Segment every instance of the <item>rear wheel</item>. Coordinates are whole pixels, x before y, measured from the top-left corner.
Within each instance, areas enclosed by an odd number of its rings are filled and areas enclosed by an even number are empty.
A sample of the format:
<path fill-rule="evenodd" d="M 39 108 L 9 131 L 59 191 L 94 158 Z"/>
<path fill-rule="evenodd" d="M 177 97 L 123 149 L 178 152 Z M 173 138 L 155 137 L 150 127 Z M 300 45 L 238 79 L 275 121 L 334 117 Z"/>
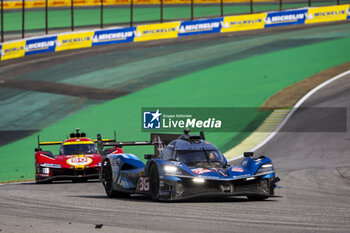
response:
<path fill-rule="evenodd" d="M 127 193 L 120 192 L 113 190 L 113 177 L 112 168 L 110 163 L 109 160 L 107 160 L 102 164 L 104 164 L 103 167 L 102 182 L 105 188 L 106 193 L 109 198 L 122 197 L 127 197 L 130 195 Z"/>
<path fill-rule="evenodd" d="M 153 164 L 151 167 L 150 172 L 150 187 L 151 195 L 153 200 L 158 200 L 159 198 L 159 188 L 160 186 L 159 173 L 157 165 Z"/>
<path fill-rule="evenodd" d="M 258 185 L 258 192 L 262 194 L 274 195 L 274 190 L 275 186 L 273 180 L 274 182 L 274 178 L 270 178 L 261 180 L 260 181 Z M 269 197 L 257 195 L 250 195 L 252 196 L 247 196 L 248 199 L 252 201 L 260 201 L 265 200 Z"/>

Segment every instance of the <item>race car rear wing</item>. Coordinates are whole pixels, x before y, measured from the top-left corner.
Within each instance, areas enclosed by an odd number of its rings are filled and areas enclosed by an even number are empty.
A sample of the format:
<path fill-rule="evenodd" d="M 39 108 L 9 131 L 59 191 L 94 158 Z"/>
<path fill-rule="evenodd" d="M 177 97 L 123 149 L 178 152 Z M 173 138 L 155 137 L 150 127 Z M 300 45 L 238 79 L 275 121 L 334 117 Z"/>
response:
<path fill-rule="evenodd" d="M 40 138 L 39 134 L 37 138 L 38 140 L 38 146 L 39 147 L 35 148 L 35 152 L 40 151 L 41 151 L 41 147 L 39 146 L 56 145 L 60 145 L 65 141 L 60 141 L 44 142 L 40 142 Z M 79 128 L 77 128 L 75 133 L 71 133 L 69 137 L 70 138 L 86 138 L 86 134 L 84 133 L 79 133 Z M 106 142 L 116 142 L 116 133 L 114 130 L 114 139 L 104 139 L 101 141 Z M 96 138 L 95 140 L 91 140 L 94 141 L 96 144 L 98 140 Z"/>
<path fill-rule="evenodd" d="M 97 135 L 97 143 L 98 149 L 101 155 L 103 155 L 103 148 L 107 146 L 112 146 L 122 148 L 120 147 L 127 146 L 150 146 L 148 145 L 154 146 L 154 153 L 158 158 L 158 156 L 165 147 L 172 141 L 181 137 L 188 136 L 188 138 L 205 139 L 204 133 L 201 130 L 200 135 L 201 136 L 192 135 L 188 135 L 189 131 L 185 130 L 185 134 L 175 134 L 155 133 L 151 133 L 150 136 L 150 141 L 136 141 L 124 142 L 110 141 L 106 141 L 102 138 L 100 134 Z"/>

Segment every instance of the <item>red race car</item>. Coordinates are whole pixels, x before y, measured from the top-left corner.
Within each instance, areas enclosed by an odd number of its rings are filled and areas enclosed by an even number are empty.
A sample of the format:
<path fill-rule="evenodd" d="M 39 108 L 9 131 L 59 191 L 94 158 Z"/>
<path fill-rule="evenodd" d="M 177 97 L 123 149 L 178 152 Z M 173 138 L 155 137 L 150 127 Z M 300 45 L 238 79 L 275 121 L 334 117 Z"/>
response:
<path fill-rule="evenodd" d="M 63 141 L 49 142 L 40 142 L 39 137 L 38 138 L 38 148 L 35 148 L 35 177 L 36 183 L 50 183 L 54 180 L 64 180 L 81 181 L 85 181 L 89 179 L 99 179 L 99 172 L 101 165 L 101 156 L 97 153 L 95 142 L 98 141 L 87 138 L 85 133 L 79 133 L 79 129 L 76 129 L 76 133 L 71 133 L 69 138 Z M 46 146 L 48 145 L 60 145 L 59 155 L 55 155 L 50 151 L 43 151 L 40 146 Z M 115 139 L 108 139 L 105 141 L 115 142 Z"/>

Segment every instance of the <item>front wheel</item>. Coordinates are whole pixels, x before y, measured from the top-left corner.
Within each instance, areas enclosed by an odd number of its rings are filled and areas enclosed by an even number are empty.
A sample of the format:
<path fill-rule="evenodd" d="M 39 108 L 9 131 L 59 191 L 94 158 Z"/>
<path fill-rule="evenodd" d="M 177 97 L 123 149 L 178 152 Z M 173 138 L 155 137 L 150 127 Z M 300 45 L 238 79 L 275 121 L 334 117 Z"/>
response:
<path fill-rule="evenodd" d="M 274 178 L 270 178 L 261 180 L 260 181 L 258 185 L 257 191 L 262 194 L 274 195 L 275 184 L 274 183 Z M 247 198 L 252 201 L 260 201 L 265 200 L 269 197 L 263 196 L 255 195 L 254 195 L 247 196 Z"/>
<path fill-rule="evenodd" d="M 151 167 L 150 172 L 150 189 L 151 195 L 153 200 L 158 200 L 159 198 L 159 192 L 160 186 L 159 173 L 157 165 L 153 164 Z"/>
<path fill-rule="evenodd" d="M 109 198 L 123 197 L 127 197 L 130 195 L 127 193 L 120 192 L 113 190 L 113 177 L 112 168 L 110 163 L 109 160 L 108 160 L 103 163 L 103 165 L 102 182 L 105 188 L 106 193 Z"/>

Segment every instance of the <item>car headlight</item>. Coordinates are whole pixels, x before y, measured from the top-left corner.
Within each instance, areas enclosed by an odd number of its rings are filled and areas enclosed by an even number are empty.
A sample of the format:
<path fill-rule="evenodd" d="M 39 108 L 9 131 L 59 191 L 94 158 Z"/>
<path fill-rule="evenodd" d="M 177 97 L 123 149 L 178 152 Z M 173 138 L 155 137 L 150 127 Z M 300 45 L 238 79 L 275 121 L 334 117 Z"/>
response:
<path fill-rule="evenodd" d="M 167 165 L 163 166 L 163 167 L 165 174 L 167 174 L 172 175 L 177 174 L 178 168 L 176 166 Z"/>
<path fill-rule="evenodd" d="M 270 172 L 274 171 L 274 167 L 273 167 L 272 163 L 268 163 L 261 165 L 257 172 L 256 173 L 256 174 Z"/>
<path fill-rule="evenodd" d="M 205 179 L 201 178 L 193 178 L 193 182 L 195 183 L 199 183 L 200 184 L 205 182 Z"/>
<path fill-rule="evenodd" d="M 167 175 L 178 175 L 193 176 L 191 175 L 180 168 L 172 165 L 163 165 L 163 170 L 166 176 Z"/>
<path fill-rule="evenodd" d="M 45 174 L 49 174 L 50 173 L 50 169 L 46 167 L 43 167 L 42 169 L 42 173 Z"/>

